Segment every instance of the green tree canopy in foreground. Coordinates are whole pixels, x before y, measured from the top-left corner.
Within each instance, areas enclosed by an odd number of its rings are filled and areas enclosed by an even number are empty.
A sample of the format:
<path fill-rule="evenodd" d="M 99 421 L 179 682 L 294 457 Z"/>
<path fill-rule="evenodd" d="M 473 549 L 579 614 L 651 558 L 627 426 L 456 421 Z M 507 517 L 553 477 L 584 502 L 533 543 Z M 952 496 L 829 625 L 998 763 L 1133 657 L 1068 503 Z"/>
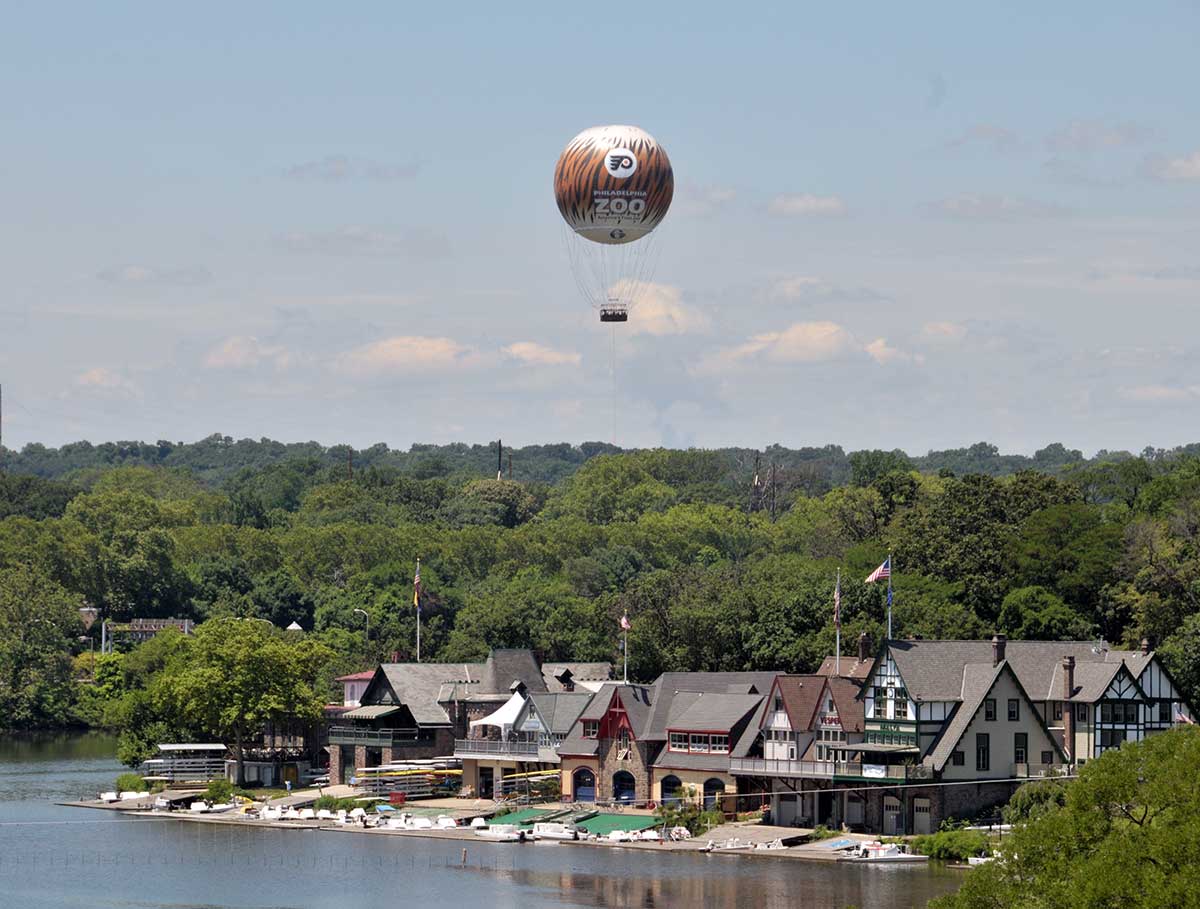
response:
<path fill-rule="evenodd" d="M 960 892 L 931 902 L 938 909 L 1071 909 L 1075 907 L 1153 907 L 1157 909 L 1200 906 L 1200 730 L 1189 725 L 1108 751 L 1082 768 L 1078 779 L 1067 787 L 1064 807 L 1047 806 L 1005 839 L 998 860 L 970 871 Z"/>
<path fill-rule="evenodd" d="M 286 632 L 274 632 L 258 621 L 224 617 L 204 623 L 186 643 L 182 661 L 159 675 L 157 696 L 170 706 L 184 725 L 200 730 L 231 746 L 237 765 L 237 782 L 243 782 L 244 748 L 253 743 L 265 722 L 279 718 L 318 719 L 324 702 L 316 683 L 322 666 L 333 656 L 325 647 L 310 639 L 291 639 Z"/>

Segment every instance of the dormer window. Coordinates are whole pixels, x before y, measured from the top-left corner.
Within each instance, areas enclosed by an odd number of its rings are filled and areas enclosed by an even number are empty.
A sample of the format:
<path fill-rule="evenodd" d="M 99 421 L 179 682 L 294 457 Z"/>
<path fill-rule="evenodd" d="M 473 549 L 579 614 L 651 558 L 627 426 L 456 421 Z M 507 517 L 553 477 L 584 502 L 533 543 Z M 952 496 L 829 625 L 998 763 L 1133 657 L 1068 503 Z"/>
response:
<path fill-rule="evenodd" d="M 593 739 L 598 738 L 599 728 L 599 720 L 583 720 L 583 737 Z"/>

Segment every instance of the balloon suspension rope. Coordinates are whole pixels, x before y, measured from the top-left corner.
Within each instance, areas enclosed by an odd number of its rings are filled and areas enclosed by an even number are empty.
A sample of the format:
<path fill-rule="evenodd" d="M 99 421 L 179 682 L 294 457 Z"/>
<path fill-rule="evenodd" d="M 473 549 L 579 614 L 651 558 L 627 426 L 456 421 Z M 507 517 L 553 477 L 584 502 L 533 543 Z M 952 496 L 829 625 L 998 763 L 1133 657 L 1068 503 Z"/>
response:
<path fill-rule="evenodd" d="M 616 430 L 617 386 L 615 368 L 615 330 L 616 322 L 610 324 L 611 332 L 610 365 L 610 371 L 612 386 L 611 402 L 612 412 L 612 434 L 611 443 L 615 448 L 616 442 Z"/>

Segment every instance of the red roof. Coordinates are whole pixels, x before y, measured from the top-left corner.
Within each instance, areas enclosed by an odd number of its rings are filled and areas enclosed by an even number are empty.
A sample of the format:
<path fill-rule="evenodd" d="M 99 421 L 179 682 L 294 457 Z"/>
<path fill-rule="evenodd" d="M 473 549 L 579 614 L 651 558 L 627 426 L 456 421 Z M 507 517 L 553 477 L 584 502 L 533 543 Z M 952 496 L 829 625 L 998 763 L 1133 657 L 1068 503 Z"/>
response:
<path fill-rule="evenodd" d="M 343 682 L 348 681 L 369 680 L 373 678 L 375 674 L 375 670 L 368 670 L 347 675 L 336 678 L 336 681 Z"/>

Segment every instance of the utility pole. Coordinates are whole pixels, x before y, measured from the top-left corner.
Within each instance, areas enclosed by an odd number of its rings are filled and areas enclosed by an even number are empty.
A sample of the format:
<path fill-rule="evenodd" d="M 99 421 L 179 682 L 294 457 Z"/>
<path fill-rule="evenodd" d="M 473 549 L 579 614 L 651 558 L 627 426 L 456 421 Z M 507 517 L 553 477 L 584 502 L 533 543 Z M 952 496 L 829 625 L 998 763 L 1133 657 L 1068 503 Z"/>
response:
<path fill-rule="evenodd" d="M 759 494 L 759 475 L 760 457 L 757 451 L 755 452 L 754 471 L 750 495 L 749 512 L 753 512 L 757 509 Z"/>
<path fill-rule="evenodd" d="M 497 439 L 497 471 L 496 478 L 499 482 L 503 477 L 503 450 L 502 439 Z"/>
<path fill-rule="evenodd" d="M 353 481 L 353 450 L 352 446 L 348 446 L 348 477 L 351 482 Z"/>

